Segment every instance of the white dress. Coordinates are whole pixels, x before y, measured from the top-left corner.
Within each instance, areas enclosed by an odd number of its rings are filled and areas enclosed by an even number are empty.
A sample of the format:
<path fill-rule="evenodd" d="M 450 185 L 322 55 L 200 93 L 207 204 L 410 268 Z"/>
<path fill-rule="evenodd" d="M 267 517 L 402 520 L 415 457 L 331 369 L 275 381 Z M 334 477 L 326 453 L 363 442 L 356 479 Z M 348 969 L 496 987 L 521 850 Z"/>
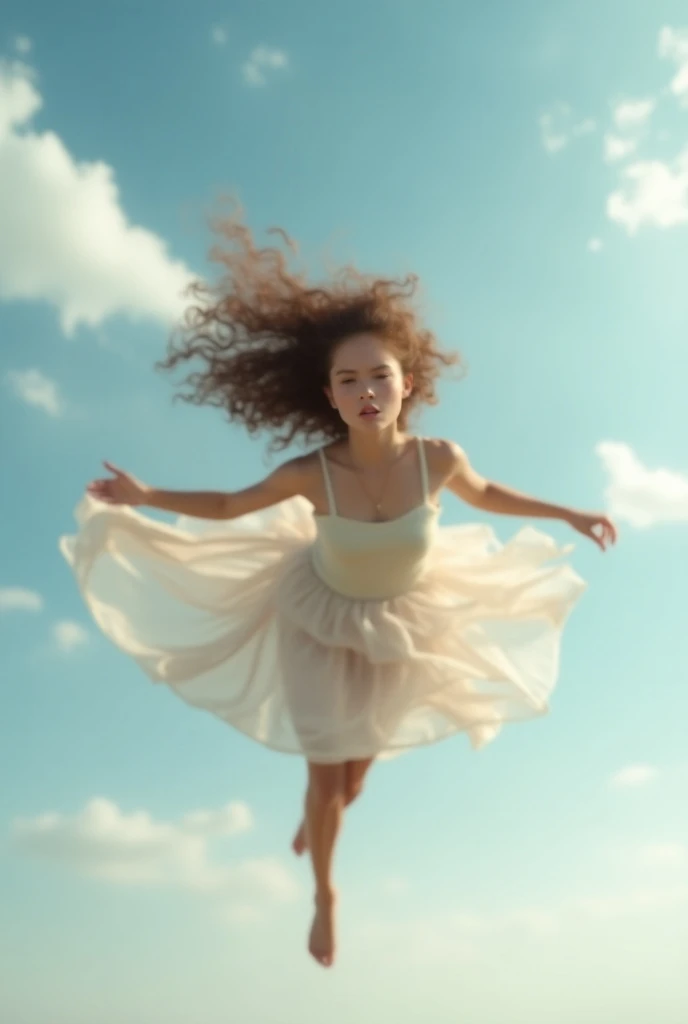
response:
<path fill-rule="evenodd" d="M 265 746 L 323 763 L 393 755 L 464 731 L 476 749 L 493 739 L 503 723 L 545 714 L 557 678 L 563 625 L 586 584 L 568 564 L 552 561 L 569 552 L 544 533 L 528 526 L 502 545 L 488 525 L 438 526 L 439 509 L 429 502 L 424 443 L 419 438 L 418 449 L 424 501 L 402 517 L 386 522 L 363 522 L 338 516 L 324 452 L 320 451 L 330 513 L 316 516 L 306 498 L 296 497 L 261 512 L 191 530 L 160 523 L 128 507 L 106 505 L 86 496 L 77 508 L 78 532 L 59 541 L 92 615 L 105 635 L 139 664 L 152 681 L 165 684 L 189 704 L 206 710 Z"/>

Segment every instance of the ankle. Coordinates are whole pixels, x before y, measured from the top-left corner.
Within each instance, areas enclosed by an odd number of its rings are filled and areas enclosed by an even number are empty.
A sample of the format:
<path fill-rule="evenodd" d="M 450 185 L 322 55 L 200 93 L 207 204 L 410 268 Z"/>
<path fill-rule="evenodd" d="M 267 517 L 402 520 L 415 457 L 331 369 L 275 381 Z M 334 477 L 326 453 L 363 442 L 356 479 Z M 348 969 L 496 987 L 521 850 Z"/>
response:
<path fill-rule="evenodd" d="M 331 885 L 321 886 L 316 887 L 315 894 L 315 899 L 316 905 L 323 906 L 332 906 L 336 900 L 337 894 L 335 888 Z"/>

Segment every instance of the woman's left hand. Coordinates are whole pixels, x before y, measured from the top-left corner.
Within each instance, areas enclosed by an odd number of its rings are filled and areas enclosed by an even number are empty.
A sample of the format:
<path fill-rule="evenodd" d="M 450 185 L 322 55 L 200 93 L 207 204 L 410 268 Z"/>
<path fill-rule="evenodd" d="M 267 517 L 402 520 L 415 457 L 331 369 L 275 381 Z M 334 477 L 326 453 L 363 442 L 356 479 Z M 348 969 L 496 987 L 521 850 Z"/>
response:
<path fill-rule="evenodd" d="M 566 518 L 567 522 L 578 532 L 592 540 L 605 552 L 607 545 L 616 543 L 618 533 L 615 525 L 606 515 L 602 514 L 571 511 Z"/>

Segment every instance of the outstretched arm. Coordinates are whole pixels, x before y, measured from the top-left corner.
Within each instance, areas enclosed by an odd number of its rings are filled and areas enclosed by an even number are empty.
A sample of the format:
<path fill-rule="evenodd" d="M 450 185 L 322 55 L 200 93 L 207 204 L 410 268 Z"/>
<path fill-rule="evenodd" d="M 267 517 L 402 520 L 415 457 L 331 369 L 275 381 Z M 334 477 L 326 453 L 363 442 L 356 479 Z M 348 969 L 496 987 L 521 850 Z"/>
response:
<path fill-rule="evenodd" d="M 593 540 L 603 550 L 617 539 L 617 529 L 608 517 L 600 513 L 588 513 L 566 506 L 545 502 L 483 477 L 472 467 L 464 451 L 457 445 L 451 445 L 453 462 L 451 472 L 446 485 L 450 491 L 469 504 L 488 512 L 531 518 L 544 518 L 557 519 L 567 523 L 579 532 Z"/>
<path fill-rule="evenodd" d="M 112 477 L 92 481 L 87 488 L 88 493 L 98 500 L 115 505 L 145 506 L 188 516 L 205 519 L 232 519 L 273 505 L 303 492 L 304 476 L 301 464 L 302 460 L 298 458 L 285 463 L 259 482 L 247 488 L 234 492 L 173 491 L 160 489 L 146 484 L 108 462 L 103 463 Z"/>

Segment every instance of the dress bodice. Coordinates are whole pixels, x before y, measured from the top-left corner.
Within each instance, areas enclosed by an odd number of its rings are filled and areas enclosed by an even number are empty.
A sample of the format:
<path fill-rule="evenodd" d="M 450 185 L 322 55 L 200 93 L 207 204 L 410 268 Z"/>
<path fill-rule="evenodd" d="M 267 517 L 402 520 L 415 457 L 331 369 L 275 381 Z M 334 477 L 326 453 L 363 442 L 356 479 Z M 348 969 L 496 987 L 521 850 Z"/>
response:
<path fill-rule="evenodd" d="M 313 567 L 317 575 L 332 589 L 345 596 L 357 599 L 382 600 L 400 595 L 412 587 L 421 574 L 434 537 L 440 510 L 429 502 L 427 464 L 422 439 L 418 438 L 418 451 L 422 485 L 423 502 L 405 514 L 392 520 L 366 522 L 340 516 L 337 512 L 335 498 L 323 449 L 319 452 L 330 513 L 315 516 L 316 534 L 312 552 Z"/>

